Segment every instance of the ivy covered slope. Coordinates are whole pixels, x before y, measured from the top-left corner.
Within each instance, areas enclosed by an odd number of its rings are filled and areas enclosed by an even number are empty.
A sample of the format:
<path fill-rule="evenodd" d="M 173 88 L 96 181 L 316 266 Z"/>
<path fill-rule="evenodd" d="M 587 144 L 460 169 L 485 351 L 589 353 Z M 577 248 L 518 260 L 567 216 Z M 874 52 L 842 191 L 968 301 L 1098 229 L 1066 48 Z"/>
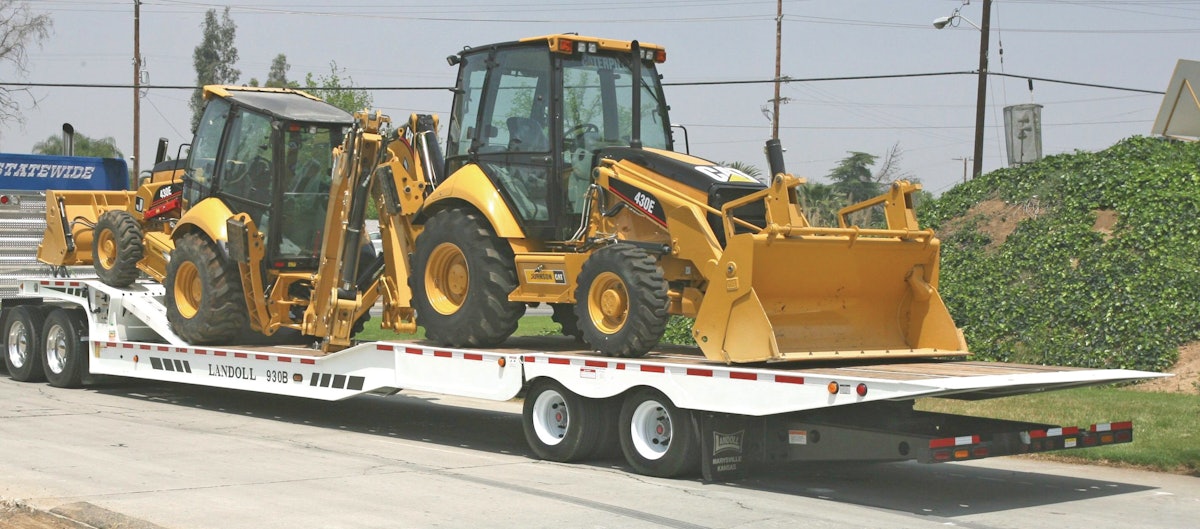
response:
<path fill-rule="evenodd" d="M 943 245 L 940 292 L 978 359 L 1092 367 L 1164 370 L 1174 364 L 1180 345 L 1200 338 L 1200 145 L 1135 136 L 1100 152 L 1052 156 L 1032 165 L 995 171 L 952 189 L 920 210 L 922 225 L 937 229 Z"/>

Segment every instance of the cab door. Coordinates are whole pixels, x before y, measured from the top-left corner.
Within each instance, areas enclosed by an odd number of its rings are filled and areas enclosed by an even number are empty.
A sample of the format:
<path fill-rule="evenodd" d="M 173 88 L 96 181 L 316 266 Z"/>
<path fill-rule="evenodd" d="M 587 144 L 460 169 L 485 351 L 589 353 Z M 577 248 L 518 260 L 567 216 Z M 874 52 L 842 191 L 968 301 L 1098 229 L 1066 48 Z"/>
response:
<path fill-rule="evenodd" d="M 460 72 L 460 89 L 456 97 L 447 160 L 450 172 L 471 161 L 476 162 L 497 188 L 530 238 L 553 240 L 560 237 L 555 221 L 562 215 L 560 184 L 551 176 L 559 172 L 561 163 L 553 153 L 557 135 L 556 117 L 551 113 L 554 74 L 548 50 L 542 45 L 489 50 L 467 56 Z"/>

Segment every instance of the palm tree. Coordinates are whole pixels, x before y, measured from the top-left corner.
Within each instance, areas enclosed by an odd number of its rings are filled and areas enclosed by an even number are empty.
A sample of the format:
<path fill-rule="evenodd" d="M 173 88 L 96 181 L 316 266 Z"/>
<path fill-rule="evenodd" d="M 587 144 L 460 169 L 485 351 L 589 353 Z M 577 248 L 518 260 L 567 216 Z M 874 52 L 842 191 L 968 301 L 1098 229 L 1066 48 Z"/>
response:
<path fill-rule="evenodd" d="M 125 158 L 120 149 L 116 147 L 116 140 L 112 137 L 106 137 L 98 139 L 93 139 L 81 134 L 75 134 L 73 142 L 74 146 L 74 154 L 78 156 L 86 156 L 106 158 Z M 54 155 L 65 155 L 62 137 L 58 135 L 51 135 L 46 139 L 35 144 L 32 148 L 33 154 Z"/>

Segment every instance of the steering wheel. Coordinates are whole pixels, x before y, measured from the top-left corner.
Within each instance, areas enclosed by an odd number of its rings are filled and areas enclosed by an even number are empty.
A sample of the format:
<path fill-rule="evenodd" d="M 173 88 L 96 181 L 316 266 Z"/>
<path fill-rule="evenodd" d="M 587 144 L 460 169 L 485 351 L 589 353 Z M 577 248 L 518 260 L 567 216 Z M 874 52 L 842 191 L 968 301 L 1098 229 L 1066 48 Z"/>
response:
<path fill-rule="evenodd" d="M 599 128 L 595 124 L 589 123 L 582 123 L 572 127 L 566 131 L 564 137 L 568 138 L 572 138 L 578 143 L 582 143 L 578 140 L 585 134 L 589 132 L 599 132 Z"/>

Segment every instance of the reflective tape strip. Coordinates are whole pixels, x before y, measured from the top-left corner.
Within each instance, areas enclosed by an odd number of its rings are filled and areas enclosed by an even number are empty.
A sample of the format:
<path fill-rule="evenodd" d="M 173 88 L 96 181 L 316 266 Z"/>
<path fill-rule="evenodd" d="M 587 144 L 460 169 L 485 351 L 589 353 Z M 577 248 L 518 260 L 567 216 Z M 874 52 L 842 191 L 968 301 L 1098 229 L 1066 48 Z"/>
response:
<path fill-rule="evenodd" d="M 1132 429 L 1132 421 L 1125 421 L 1122 422 L 1094 424 L 1088 429 L 1092 432 L 1107 432 L 1115 430 L 1127 430 Z"/>
<path fill-rule="evenodd" d="M 973 435 L 971 436 L 964 436 L 949 438 L 934 439 L 929 441 L 929 446 L 931 449 L 970 445 L 980 443 L 980 435 Z"/>
<path fill-rule="evenodd" d="M 805 377 L 780 374 L 776 375 L 744 371 L 682 366 L 670 366 L 655 364 L 633 364 L 592 359 L 534 355 L 525 355 L 521 357 L 524 363 L 531 364 L 541 363 L 555 365 L 572 365 L 587 368 L 614 369 L 619 371 L 632 370 L 647 373 L 654 373 L 701 377 L 706 378 L 725 378 L 737 380 L 776 382 L 790 384 L 805 384 Z"/>

